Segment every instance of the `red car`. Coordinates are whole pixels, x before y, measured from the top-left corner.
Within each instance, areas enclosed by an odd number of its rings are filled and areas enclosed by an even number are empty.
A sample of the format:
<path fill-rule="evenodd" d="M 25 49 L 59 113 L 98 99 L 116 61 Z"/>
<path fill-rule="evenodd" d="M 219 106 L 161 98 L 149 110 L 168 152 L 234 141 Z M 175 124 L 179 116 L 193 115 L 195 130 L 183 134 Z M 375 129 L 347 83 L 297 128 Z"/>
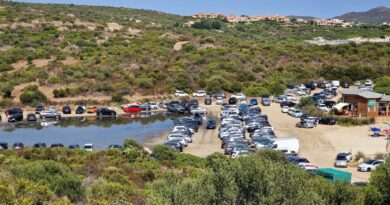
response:
<path fill-rule="evenodd" d="M 124 108 L 123 107 L 124 112 L 129 113 L 136 113 L 141 111 L 142 110 L 140 106 L 138 105 L 130 105 L 128 106 Z"/>

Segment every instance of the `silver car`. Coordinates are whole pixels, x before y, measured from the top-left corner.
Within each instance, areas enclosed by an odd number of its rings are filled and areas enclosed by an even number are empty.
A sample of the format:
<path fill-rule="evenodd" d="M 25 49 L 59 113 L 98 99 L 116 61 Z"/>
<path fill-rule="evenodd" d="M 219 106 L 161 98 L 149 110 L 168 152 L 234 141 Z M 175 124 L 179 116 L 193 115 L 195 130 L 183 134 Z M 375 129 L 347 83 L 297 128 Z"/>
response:
<path fill-rule="evenodd" d="M 336 167 L 342 167 L 347 168 L 348 166 L 348 159 L 346 155 L 344 154 L 338 154 L 336 157 L 336 159 L 334 165 Z"/>
<path fill-rule="evenodd" d="M 45 111 L 41 111 L 39 115 L 40 115 L 40 118 L 61 118 L 61 114 L 52 110 L 43 110 Z"/>

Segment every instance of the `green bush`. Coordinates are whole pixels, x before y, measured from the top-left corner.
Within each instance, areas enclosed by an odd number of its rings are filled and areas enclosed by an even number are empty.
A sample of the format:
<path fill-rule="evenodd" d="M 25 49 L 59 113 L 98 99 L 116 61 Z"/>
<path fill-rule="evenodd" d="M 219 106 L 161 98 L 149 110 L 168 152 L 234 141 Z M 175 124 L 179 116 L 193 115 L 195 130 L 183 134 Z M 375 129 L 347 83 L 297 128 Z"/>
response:
<path fill-rule="evenodd" d="M 171 148 L 164 145 L 158 145 L 154 147 L 153 148 L 151 156 L 157 160 L 160 161 L 172 161 L 176 159 L 177 157 L 178 152 L 175 150 Z"/>
<path fill-rule="evenodd" d="M 51 161 L 37 161 L 33 162 L 30 162 L 23 165 L 16 166 L 11 170 L 14 175 L 18 178 L 24 178 L 35 182 L 47 184 L 58 196 L 66 196 L 73 202 L 79 201 L 83 198 L 84 194 L 84 190 L 81 179 L 77 176 L 72 173 L 69 169 L 62 165 L 58 163 Z"/>
<path fill-rule="evenodd" d="M 23 91 L 21 95 L 20 96 L 20 100 L 22 103 L 29 104 L 36 104 L 41 102 L 45 102 L 47 99 L 45 95 L 40 91 L 38 90 L 38 86 L 34 85 L 30 85 L 23 89 Z"/>

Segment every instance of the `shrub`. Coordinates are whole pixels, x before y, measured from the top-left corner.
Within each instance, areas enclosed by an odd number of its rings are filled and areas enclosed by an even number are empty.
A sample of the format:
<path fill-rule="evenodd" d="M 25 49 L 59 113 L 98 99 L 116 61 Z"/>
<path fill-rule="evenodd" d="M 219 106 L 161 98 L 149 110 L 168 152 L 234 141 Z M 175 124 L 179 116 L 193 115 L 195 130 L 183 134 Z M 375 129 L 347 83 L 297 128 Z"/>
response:
<path fill-rule="evenodd" d="M 363 152 L 359 151 L 358 151 L 355 156 L 354 159 L 355 161 L 359 161 L 361 159 L 365 159 L 365 154 Z"/>
<path fill-rule="evenodd" d="M 117 93 L 116 93 L 111 96 L 111 100 L 114 102 L 123 102 L 124 99 L 122 95 Z"/>
<path fill-rule="evenodd" d="M 94 183 L 91 186 L 88 190 L 87 198 L 88 204 L 128 204 L 131 199 L 131 197 L 133 197 L 135 193 L 134 189 L 131 184 L 122 185 L 122 184 L 111 182 L 107 182 L 103 180 L 99 180 Z"/>
<path fill-rule="evenodd" d="M 125 139 L 124 144 L 124 148 L 135 148 L 139 150 L 143 150 L 143 146 L 136 141 L 136 140 L 130 138 L 126 138 L 128 139 Z"/>
<path fill-rule="evenodd" d="M 23 89 L 23 91 L 21 95 L 20 96 L 20 100 L 22 103 L 29 104 L 35 104 L 41 102 L 45 102 L 47 99 L 45 95 L 40 91 L 38 90 L 38 86 L 34 85 L 30 85 Z"/>
<path fill-rule="evenodd" d="M 153 148 L 151 156 L 157 160 L 162 161 L 172 161 L 176 159 L 177 155 L 177 151 L 171 148 L 164 145 L 158 145 Z"/>
<path fill-rule="evenodd" d="M 71 173 L 69 169 L 58 163 L 51 161 L 36 161 L 17 166 L 11 170 L 14 175 L 19 178 L 24 178 L 36 182 L 46 184 L 59 196 L 67 196 L 72 202 L 76 202 L 82 199 L 84 195 L 84 190 L 81 179 L 72 173 Z"/>

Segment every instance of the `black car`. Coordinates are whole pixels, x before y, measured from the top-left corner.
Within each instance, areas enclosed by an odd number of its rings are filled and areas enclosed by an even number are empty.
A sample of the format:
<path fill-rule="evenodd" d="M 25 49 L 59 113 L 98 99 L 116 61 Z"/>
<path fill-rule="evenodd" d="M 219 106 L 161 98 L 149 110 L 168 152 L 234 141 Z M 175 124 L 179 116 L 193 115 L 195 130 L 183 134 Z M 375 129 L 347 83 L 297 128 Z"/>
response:
<path fill-rule="evenodd" d="M 342 88 L 349 88 L 350 86 L 349 82 L 344 81 L 341 85 Z"/>
<path fill-rule="evenodd" d="M 8 149 L 8 143 L 4 142 L 0 142 L 0 150 L 3 150 Z"/>
<path fill-rule="evenodd" d="M 207 129 L 215 129 L 216 127 L 216 123 L 217 125 L 216 120 L 212 119 L 211 119 L 207 121 Z"/>
<path fill-rule="evenodd" d="M 56 144 L 51 144 L 51 148 L 64 147 L 64 145 L 60 143 L 54 143 Z"/>
<path fill-rule="evenodd" d="M 62 107 L 62 110 L 63 114 L 71 114 L 72 110 L 71 112 L 71 107 L 68 105 L 66 105 Z"/>
<path fill-rule="evenodd" d="M 197 113 L 196 112 L 192 118 L 194 121 L 198 122 L 198 125 L 202 125 L 203 121 L 203 116 L 201 114 Z"/>
<path fill-rule="evenodd" d="M 169 112 L 178 113 L 183 113 L 185 112 L 185 108 L 179 104 L 168 104 L 167 109 Z"/>
<path fill-rule="evenodd" d="M 327 100 L 323 103 L 329 108 L 331 108 L 338 103 L 334 102 L 336 101 Z"/>
<path fill-rule="evenodd" d="M 113 110 L 106 108 L 100 108 L 102 109 L 98 109 L 96 113 L 96 115 L 101 117 L 102 116 L 109 116 L 114 117 L 116 116 L 116 112 Z"/>
<path fill-rule="evenodd" d="M 293 107 L 297 104 L 296 103 L 289 101 L 284 101 L 280 103 L 280 107 L 288 106 L 289 107 Z"/>
<path fill-rule="evenodd" d="M 46 143 L 35 143 L 33 146 L 33 148 L 46 148 Z"/>
<path fill-rule="evenodd" d="M 226 94 L 223 92 L 217 92 L 212 95 L 214 98 L 222 97 L 224 100 L 226 98 Z"/>
<path fill-rule="evenodd" d="M 179 142 L 181 141 L 174 140 L 170 140 L 168 141 L 167 141 L 163 144 L 166 145 L 168 147 L 175 149 L 178 151 L 182 152 L 183 150 L 183 145 Z"/>
<path fill-rule="evenodd" d="M 85 113 L 86 110 L 84 106 L 80 105 L 76 108 L 76 114 L 81 114 Z"/>
<path fill-rule="evenodd" d="M 212 104 L 212 100 L 210 96 L 207 96 L 205 99 L 204 104 L 207 105 L 211 105 Z"/>
<path fill-rule="evenodd" d="M 109 145 L 108 148 L 109 149 L 121 149 L 124 147 L 122 145 L 112 144 L 113 145 Z"/>
<path fill-rule="evenodd" d="M 307 88 L 311 90 L 315 90 L 316 88 L 316 87 L 315 83 L 311 82 L 310 83 L 306 83 L 305 86 Z"/>
<path fill-rule="evenodd" d="M 17 113 L 10 115 L 8 119 L 8 122 L 18 122 L 23 120 L 23 114 L 21 113 Z"/>
<path fill-rule="evenodd" d="M 336 123 L 337 122 L 333 119 L 331 118 L 322 118 L 317 122 L 320 124 L 331 125 L 335 125 Z"/>
<path fill-rule="evenodd" d="M 77 144 L 71 144 L 67 147 L 70 149 L 74 149 L 79 148 L 81 147 Z"/>
<path fill-rule="evenodd" d="M 9 116 L 13 115 L 17 113 L 23 113 L 23 111 L 19 108 L 14 108 L 10 109 L 5 112 L 7 116 Z"/>
<path fill-rule="evenodd" d="M 24 144 L 20 142 L 17 142 L 13 144 L 13 148 L 16 150 L 19 150 L 24 148 Z"/>
<path fill-rule="evenodd" d="M 36 122 L 37 120 L 36 114 L 34 113 L 29 113 L 27 116 L 27 121 L 30 122 Z"/>
<path fill-rule="evenodd" d="M 235 97 L 231 97 L 230 99 L 229 97 L 228 103 L 229 105 L 233 105 L 237 104 L 237 99 Z"/>
<path fill-rule="evenodd" d="M 38 105 L 35 107 L 35 113 L 38 114 L 42 111 L 46 109 L 45 108 L 44 105 L 40 105 L 42 104 Z"/>

